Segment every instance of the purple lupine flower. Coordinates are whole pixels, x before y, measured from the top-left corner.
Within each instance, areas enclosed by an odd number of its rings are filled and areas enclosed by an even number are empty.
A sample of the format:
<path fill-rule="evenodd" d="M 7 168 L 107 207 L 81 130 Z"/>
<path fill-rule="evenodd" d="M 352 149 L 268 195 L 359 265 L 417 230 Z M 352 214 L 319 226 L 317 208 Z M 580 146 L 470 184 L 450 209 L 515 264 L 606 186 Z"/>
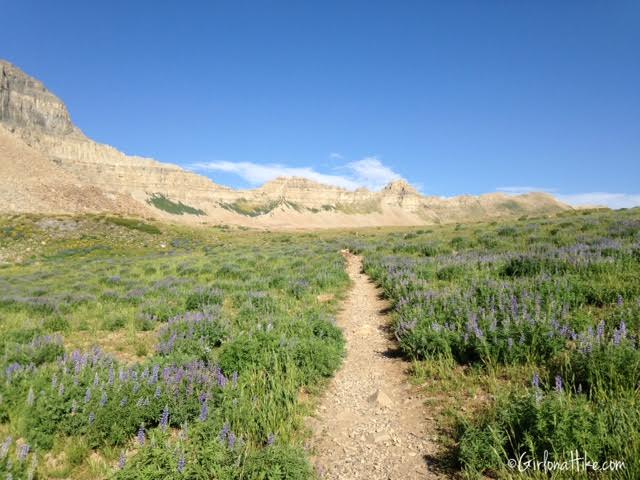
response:
<path fill-rule="evenodd" d="M 555 378 L 555 390 L 558 392 L 562 392 L 563 390 L 563 380 L 561 376 L 559 375 L 558 374 Z"/>
<path fill-rule="evenodd" d="M 157 383 L 159 374 L 160 366 L 156 364 L 153 367 L 151 375 L 148 380 L 149 384 L 153 385 L 153 384 Z"/>
<path fill-rule="evenodd" d="M 494 316 L 491 321 L 489 327 L 490 332 L 494 333 L 497 329 L 497 321 Z"/>
<path fill-rule="evenodd" d="M 85 404 L 89 402 L 91 399 L 92 394 L 90 388 L 87 388 L 85 393 L 84 402 Z"/>
<path fill-rule="evenodd" d="M 123 407 L 128 404 L 128 399 L 125 395 L 121 400 L 119 404 L 122 408 Z"/>
<path fill-rule="evenodd" d="M 165 405 L 165 406 L 162 413 L 160 421 L 160 426 L 163 431 L 166 431 L 168 425 L 169 417 L 169 409 L 167 405 Z"/>
<path fill-rule="evenodd" d="M 596 338 L 597 336 L 598 341 L 602 341 L 604 337 L 605 328 L 605 324 L 604 320 L 600 320 L 602 321 L 598 324 L 597 329 Z"/>
<path fill-rule="evenodd" d="M 96 386 L 99 384 L 99 377 L 97 372 L 96 371 L 94 378 L 93 385 Z"/>
<path fill-rule="evenodd" d="M 180 453 L 177 463 L 177 469 L 178 473 L 182 474 L 184 472 L 186 465 L 186 461 L 185 457 L 183 453 Z"/>
<path fill-rule="evenodd" d="M 92 425 L 95 420 L 95 414 L 94 412 L 90 412 L 88 418 L 89 425 Z"/>
<path fill-rule="evenodd" d="M 512 295 L 511 300 L 511 308 L 512 316 L 514 319 L 518 317 L 518 300 L 515 295 Z"/>
<path fill-rule="evenodd" d="M 58 395 L 60 396 L 64 396 L 65 390 L 65 388 L 64 383 L 60 383 L 58 390 Z"/>
<path fill-rule="evenodd" d="M 0 447 L 0 460 L 2 460 L 7 456 L 10 446 L 13 442 L 13 438 L 9 435 L 5 440 Z"/>
<path fill-rule="evenodd" d="M 591 353 L 593 348 L 593 344 L 589 341 L 585 342 L 583 348 L 583 352 L 586 356 L 587 355 Z"/>
<path fill-rule="evenodd" d="M 238 379 L 238 372 L 236 371 L 234 371 L 232 375 L 232 383 L 233 387 L 237 387 Z"/>
<path fill-rule="evenodd" d="M 539 388 L 540 380 L 539 374 L 536 372 L 535 372 L 532 379 L 532 386 L 537 389 Z"/>
<path fill-rule="evenodd" d="M 236 435 L 232 431 L 228 434 L 227 438 L 228 442 L 228 447 L 231 449 L 233 449 L 235 445 L 236 441 Z"/>
<path fill-rule="evenodd" d="M 270 446 L 274 445 L 276 438 L 274 434 L 272 433 L 270 434 L 269 435 L 267 441 L 267 445 Z"/>
<path fill-rule="evenodd" d="M 513 338 L 509 337 L 507 340 L 507 342 L 509 350 L 511 350 L 513 347 L 514 343 Z"/>
<path fill-rule="evenodd" d="M 619 346 L 621 342 L 621 338 L 620 333 L 618 329 L 615 329 L 614 332 L 613 343 L 615 346 Z"/>
<path fill-rule="evenodd" d="M 220 432 L 219 437 L 222 442 L 226 442 L 224 441 L 226 440 L 230 430 L 230 427 L 228 422 L 225 422 L 221 431 Z"/>
<path fill-rule="evenodd" d="M 618 295 L 617 300 L 617 305 L 618 307 L 622 307 L 624 303 L 623 297 L 620 295 Z"/>
<path fill-rule="evenodd" d="M 227 378 L 225 376 L 221 371 L 218 371 L 217 374 L 217 381 L 219 386 L 223 388 L 225 387 L 228 382 Z"/>
<path fill-rule="evenodd" d="M 108 397 L 106 391 L 103 390 L 102 393 L 99 405 L 102 407 L 105 406 L 108 400 Z"/>
<path fill-rule="evenodd" d="M 114 384 L 115 376 L 114 368 L 112 364 L 109 369 L 108 383 L 111 387 Z"/>
<path fill-rule="evenodd" d="M 137 436 L 137 440 L 140 446 L 144 446 L 146 438 L 146 436 L 144 426 L 141 426 L 138 431 Z"/>
<path fill-rule="evenodd" d="M 154 395 L 156 399 L 159 399 L 161 397 L 162 391 L 160 386 L 158 385 L 156 388 L 155 393 Z"/>
<path fill-rule="evenodd" d="M 203 402 L 201 405 L 201 409 L 200 413 L 199 420 L 203 422 L 207 420 L 208 416 L 208 407 L 206 402 Z"/>
<path fill-rule="evenodd" d="M 28 455 L 30 450 L 30 446 L 29 445 L 25 443 L 26 444 L 21 445 L 18 456 L 18 460 L 21 462 L 25 460 L 26 459 Z"/>

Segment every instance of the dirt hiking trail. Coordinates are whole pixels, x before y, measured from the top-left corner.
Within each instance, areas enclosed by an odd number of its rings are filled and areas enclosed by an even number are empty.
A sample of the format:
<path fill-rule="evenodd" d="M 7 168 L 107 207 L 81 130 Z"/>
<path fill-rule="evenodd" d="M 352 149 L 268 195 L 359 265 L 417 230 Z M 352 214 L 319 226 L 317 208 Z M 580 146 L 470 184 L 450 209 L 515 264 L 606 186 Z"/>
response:
<path fill-rule="evenodd" d="M 315 417 L 308 419 L 314 433 L 309 445 L 316 470 L 321 478 L 346 480 L 357 479 L 375 480 L 380 479 L 388 480 L 433 479 L 445 477 L 432 471 L 426 456 L 436 454 L 435 425 L 427 420 L 428 414 L 415 388 L 408 383 L 406 372 L 408 364 L 396 354 L 397 346 L 388 333 L 389 317 L 384 313 L 389 304 L 381 299 L 380 291 L 362 271 L 362 258 L 346 252 L 347 270 L 353 284 L 337 321 L 347 340 L 347 354 L 342 367 L 337 373 L 321 400 Z"/>

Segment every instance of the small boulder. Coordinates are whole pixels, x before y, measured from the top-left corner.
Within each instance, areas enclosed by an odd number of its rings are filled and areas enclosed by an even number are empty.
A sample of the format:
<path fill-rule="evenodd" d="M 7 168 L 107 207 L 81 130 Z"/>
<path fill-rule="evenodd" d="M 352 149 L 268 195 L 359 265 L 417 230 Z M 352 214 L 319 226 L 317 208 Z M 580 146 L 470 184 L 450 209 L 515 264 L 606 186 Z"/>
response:
<path fill-rule="evenodd" d="M 393 404 L 391 399 L 383 390 L 379 389 L 367 399 L 368 401 L 373 404 L 383 407 L 390 408 Z"/>

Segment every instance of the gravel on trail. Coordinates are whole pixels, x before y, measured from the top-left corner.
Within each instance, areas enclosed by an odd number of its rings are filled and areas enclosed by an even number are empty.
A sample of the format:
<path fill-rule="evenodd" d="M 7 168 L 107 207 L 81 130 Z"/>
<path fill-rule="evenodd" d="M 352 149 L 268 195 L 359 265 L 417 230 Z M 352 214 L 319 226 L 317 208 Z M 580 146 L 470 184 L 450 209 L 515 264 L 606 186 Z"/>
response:
<path fill-rule="evenodd" d="M 389 333 L 388 303 L 382 299 L 380 291 L 362 271 L 362 258 L 344 251 L 347 262 L 347 270 L 353 284 L 337 320 L 347 340 L 347 352 L 343 365 L 331 382 L 327 391 L 320 400 L 316 415 L 308 420 L 314 433 L 308 445 L 315 468 L 321 478 L 347 480 L 354 479 L 400 479 L 404 480 L 445 478 L 435 471 L 427 459 L 438 451 L 435 441 L 436 429 L 416 388 L 409 384 L 406 371 L 409 364 L 397 354 L 397 345 Z"/>

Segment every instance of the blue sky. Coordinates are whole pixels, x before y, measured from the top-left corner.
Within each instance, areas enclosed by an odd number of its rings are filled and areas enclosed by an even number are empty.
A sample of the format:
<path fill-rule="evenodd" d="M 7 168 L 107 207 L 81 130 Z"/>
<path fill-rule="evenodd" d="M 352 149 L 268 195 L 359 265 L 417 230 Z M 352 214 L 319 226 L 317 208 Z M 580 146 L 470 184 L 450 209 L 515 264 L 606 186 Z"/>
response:
<path fill-rule="evenodd" d="M 254 186 L 280 174 L 297 174 L 351 188 L 358 186 L 377 188 L 393 178 L 405 178 L 426 194 L 446 196 L 502 190 L 510 192 L 544 189 L 574 203 L 606 203 L 614 207 L 640 204 L 640 1 L 433 1 L 183 1 L 23 1 L 2 3 L 2 36 L 0 55 L 40 79 L 67 103 L 74 120 L 88 136 L 126 151 L 195 169 L 220 183 L 238 187 Z"/>

